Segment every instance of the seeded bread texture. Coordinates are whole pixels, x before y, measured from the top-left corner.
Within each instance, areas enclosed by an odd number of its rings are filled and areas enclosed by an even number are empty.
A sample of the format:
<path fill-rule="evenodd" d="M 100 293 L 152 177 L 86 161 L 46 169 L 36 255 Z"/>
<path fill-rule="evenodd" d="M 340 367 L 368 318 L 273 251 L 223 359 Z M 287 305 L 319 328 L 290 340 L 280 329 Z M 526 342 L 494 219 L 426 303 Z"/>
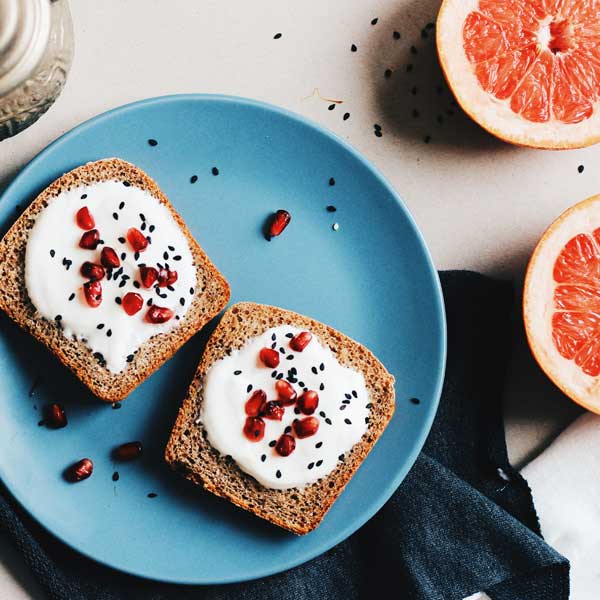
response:
<path fill-rule="evenodd" d="M 112 402 L 122 399 L 174 354 L 184 343 L 225 307 L 230 297 L 229 285 L 195 240 L 181 218 L 153 180 L 140 169 L 122 159 L 112 158 L 87 164 L 68 172 L 48 186 L 26 209 L 0 242 L 0 308 L 20 326 L 49 348 L 68 367 L 102 400 Z M 84 343 L 65 337 L 57 323 L 39 316 L 29 298 L 25 283 L 25 253 L 29 235 L 37 216 L 61 193 L 83 185 L 90 185 L 105 181 L 125 181 L 149 193 L 167 207 L 187 239 L 196 267 L 197 284 L 192 302 L 184 318 L 171 331 L 154 336 L 141 345 L 133 360 L 120 374 L 109 371 Z"/>
<path fill-rule="evenodd" d="M 209 340 L 203 356 L 178 416 L 165 452 L 166 461 L 176 471 L 207 490 L 283 528 L 300 535 L 308 533 L 317 527 L 383 432 L 394 413 L 394 378 L 367 348 L 328 326 L 296 313 L 275 307 L 251 303 L 239 303 L 229 308 Z M 231 458 L 223 456 L 207 442 L 207 434 L 199 418 L 202 402 L 202 381 L 213 363 L 243 346 L 249 339 L 260 335 L 270 328 L 281 325 L 290 325 L 309 330 L 328 346 L 341 364 L 360 372 L 364 375 L 372 406 L 367 430 L 360 440 L 330 474 L 303 488 L 280 490 L 265 488 L 252 477 L 241 470 Z"/>

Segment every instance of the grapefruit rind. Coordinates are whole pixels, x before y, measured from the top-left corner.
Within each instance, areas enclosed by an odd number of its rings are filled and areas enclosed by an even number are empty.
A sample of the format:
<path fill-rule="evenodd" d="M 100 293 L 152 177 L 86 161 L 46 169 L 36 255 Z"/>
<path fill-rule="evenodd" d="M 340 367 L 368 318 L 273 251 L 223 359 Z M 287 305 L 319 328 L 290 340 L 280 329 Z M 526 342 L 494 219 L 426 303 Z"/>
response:
<path fill-rule="evenodd" d="M 593 114 L 588 118 L 578 123 L 565 123 L 555 120 L 551 120 L 541 123 L 528 121 L 512 110 L 509 101 L 498 99 L 483 89 L 476 76 L 474 67 L 469 61 L 463 45 L 463 27 L 468 14 L 478 9 L 479 0 L 444 0 L 438 16 L 436 29 L 437 51 L 444 76 L 458 103 L 466 114 L 491 134 L 509 143 L 536 148 L 557 149 L 568 149 L 588 146 L 600 141 L 600 102 L 595 104 Z"/>
<path fill-rule="evenodd" d="M 600 378 L 588 375 L 572 360 L 562 357 L 553 341 L 552 319 L 555 312 L 554 295 L 556 283 L 553 276 L 554 266 L 557 258 L 567 243 L 578 234 L 583 233 L 592 234 L 600 225 L 600 195 L 596 195 L 577 204 L 566 211 L 549 226 L 538 243 L 528 265 L 523 292 L 523 315 L 527 339 L 531 350 L 538 364 L 555 385 L 574 401 L 590 411 L 600 414 Z"/>

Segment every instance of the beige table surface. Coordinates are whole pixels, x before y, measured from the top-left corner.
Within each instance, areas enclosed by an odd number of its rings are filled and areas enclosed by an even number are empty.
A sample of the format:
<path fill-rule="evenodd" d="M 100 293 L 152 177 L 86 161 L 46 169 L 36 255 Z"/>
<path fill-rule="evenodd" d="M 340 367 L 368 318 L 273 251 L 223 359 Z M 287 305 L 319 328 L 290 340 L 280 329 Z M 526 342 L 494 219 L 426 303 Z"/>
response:
<path fill-rule="evenodd" d="M 519 294 L 525 263 L 537 239 L 551 220 L 572 203 L 600 191 L 600 147 L 568 152 L 534 151 L 507 146 L 490 137 L 453 107 L 438 66 L 432 32 L 424 40 L 420 30 L 436 16 L 439 0 L 306 0 L 302 2 L 194 0 L 80 0 L 72 3 L 76 40 L 75 59 L 66 90 L 51 111 L 30 129 L 0 145 L 0 191 L 28 161 L 56 137 L 90 117 L 118 105 L 151 96 L 176 93 L 207 92 L 247 96 L 277 104 L 315 120 L 351 143 L 386 175 L 405 200 L 422 231 L 438 268 L 466 268 L 513 280 Z M 578 413 L 539 372 L 525 347 L 519 322 L 515 322 L 515 355 L 506 393 L 506 418 L 509 453 L 518 466 L 537 453 Z M 0 536 L 0 600 L 42 597 L 25 565 Z M 332 112 L 321 97 L 343 101 Z M 383 137 L 373 136 L 373 123 L 382 125 Z M 401 39 L 394 40 L 393 31 L 400 31 Z"/>

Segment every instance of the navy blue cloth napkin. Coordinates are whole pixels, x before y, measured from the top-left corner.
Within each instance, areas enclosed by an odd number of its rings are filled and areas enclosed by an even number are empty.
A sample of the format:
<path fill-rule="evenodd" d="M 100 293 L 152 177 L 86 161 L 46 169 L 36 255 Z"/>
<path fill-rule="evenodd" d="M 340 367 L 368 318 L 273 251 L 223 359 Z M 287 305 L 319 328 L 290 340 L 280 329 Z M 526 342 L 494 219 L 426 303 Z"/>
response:
<path fill-rule="evenodd" d="M 113 600 L 122 598 L 240 600 L 324 599 L 343 600 L 380 597 L 413 600 L 460 600 L 478 591 L 486 591 L 493 600 L 567 600 L 569 591 L 568 562 L 542 540 L 528 484 L 508 463 L 502 416 L 502 390 L 510 348 L 512 293 L 511 286 L 468 271 L 441 272 L 448 323 L 448 365 L 440 407 L 426 445 L 410 473 L 381 511 L 349 539 L 309 563 L 265 579 L 237 585 L 193 587 L 158 584 L 123 575 L 96 564 L 65 547 L 28 518 L 3 489 L 0 495 L 0 533 L 12 540 L 50 597 L 59 600 Z"/>

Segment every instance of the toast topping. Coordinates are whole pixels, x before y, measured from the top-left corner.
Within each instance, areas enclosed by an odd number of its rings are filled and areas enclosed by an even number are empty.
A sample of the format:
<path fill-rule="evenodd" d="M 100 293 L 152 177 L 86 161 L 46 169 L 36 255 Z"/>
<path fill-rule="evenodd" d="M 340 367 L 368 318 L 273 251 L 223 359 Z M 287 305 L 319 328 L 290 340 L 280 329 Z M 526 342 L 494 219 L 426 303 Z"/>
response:
<path fill-rule="evenodd" d="M 106 369 L 116 373 L 124 369 L 142 343 L 157 334 L 169 331 L 184 317 L 191 304 L 188 300 L 190 294 L 197 286 L 195 265 L 186 237 L 168 209 L 149 193 L 126 182 L 105 181 L 92 185 L 72 189 L 57 195 L 37 217 L 30 234 L 25 255 L 25 279 L 28 295 L 38 314 L 51 321 L 61 314 L 59 325 L 66 337 L 81 340 L 96 354 L 103 357 Z"/>
<path fill-rule="evenodd" d="M 267 488 L 284 489 L 308 485 L 329 474 L 366 431 L 371 403 L 362 373 L 341 365 L 332 351 L 312 333 L 286 325 L 269 329 L 261 335 L 247 341 L 241 349 L 233 351 L 210 367 L 204 380 L 201 420 L 207 432 L 209 443 L 223 455 L 230 455 L 240 468 Z M 277 366 L 269 359 L 277 355 Z M 306 343 L 298 344 L 292 340 L 301 340 Z"/>

